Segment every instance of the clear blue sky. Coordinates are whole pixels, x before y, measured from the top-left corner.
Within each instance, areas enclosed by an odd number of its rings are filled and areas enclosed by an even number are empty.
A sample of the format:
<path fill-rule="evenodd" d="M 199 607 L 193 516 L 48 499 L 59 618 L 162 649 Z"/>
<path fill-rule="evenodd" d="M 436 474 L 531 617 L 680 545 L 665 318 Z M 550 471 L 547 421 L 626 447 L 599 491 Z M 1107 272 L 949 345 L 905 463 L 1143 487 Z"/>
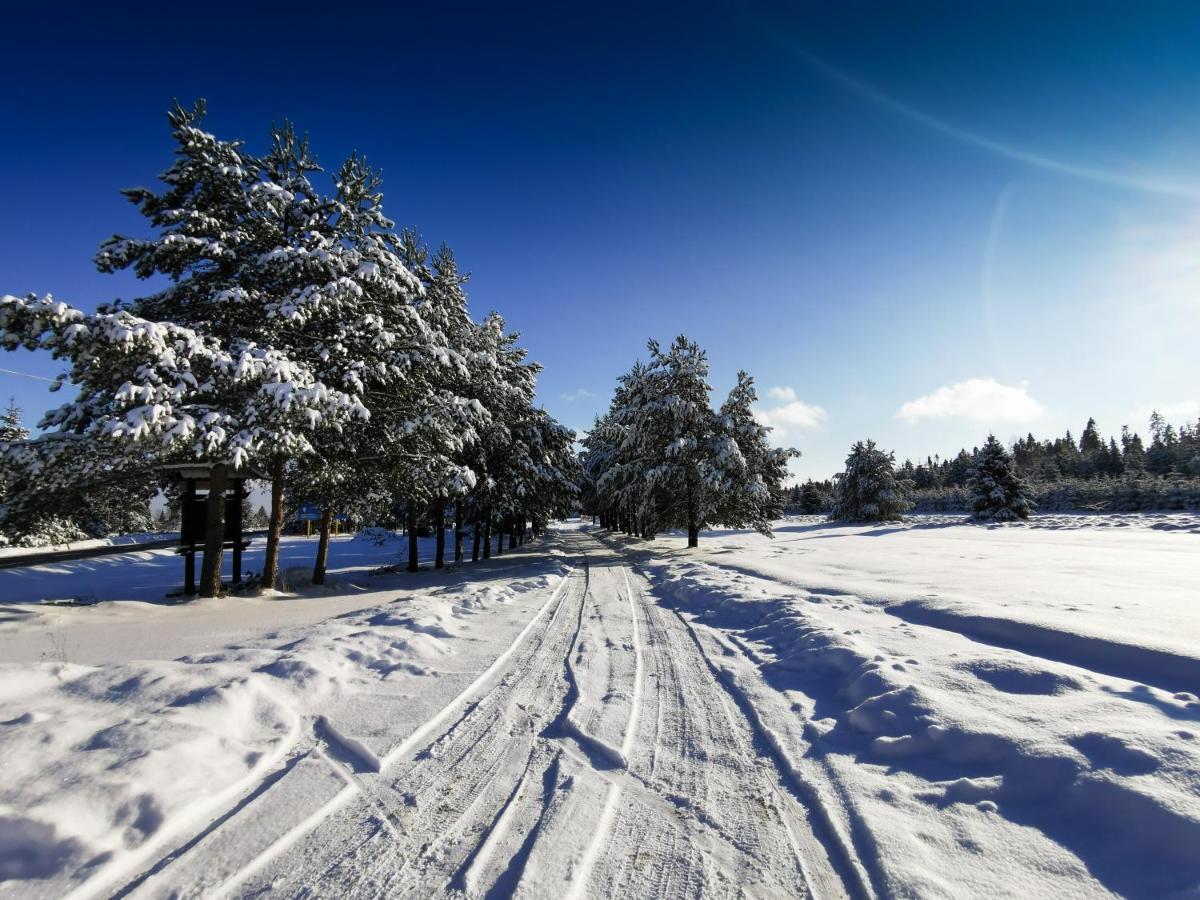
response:
<path fill-rule="evenodd" d="M 708 347 L 717 391 L 727 390 L 738 367 L 757 376 L 765 413 L 804 454 L 797 473 L 824 476 L 838 469 L 851 441 L 869 435 L 904 457 L 980 443 L 990 429 L 1003 438 L 1080 429 L 1091 414 L 1108 434 L 1165 406 L 1178 422 L 1200 413 L 1200 8 L 1194 4 L 871 4 L 561 4 L 362 8 L 345 4 L 309 14 L 195 7 L 6 13 L 0 149 L 0 292 L 53 294 L 84 307 L 138 290 L 132 278 L 96 274 L 90 260 L 99 242 L 114 231 L 141 233 L 142 223 L 117 189 L 153 182 L 171 154 L 164 113 L 173 99 L 208 98 L 210 128 L 261 149 L 269 122 L 288 117 L 308 132 L 327 167 L 356 149 L 383 170 L 388 214 L 455 248 L 471 282 L 472 309 L 502 311 L 545 367 L 539 395 L 568 426 L 585 428 L 648 338 L 686 333 Z M 54 402 L 42 382 L 0 373 L 0 392 L 15 396 L 33 419 Z M 0 355 L 0 367 L 53 375 L 53 363 L 22 353 Z"/>

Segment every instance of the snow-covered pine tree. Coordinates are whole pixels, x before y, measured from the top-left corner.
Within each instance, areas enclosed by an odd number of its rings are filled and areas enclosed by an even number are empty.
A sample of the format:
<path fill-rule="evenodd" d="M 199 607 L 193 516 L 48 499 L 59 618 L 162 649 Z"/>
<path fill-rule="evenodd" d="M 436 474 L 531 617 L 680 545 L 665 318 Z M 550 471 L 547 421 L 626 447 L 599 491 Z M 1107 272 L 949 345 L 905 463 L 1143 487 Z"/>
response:
<path fill-rule="evenodd" d="M 906 486 L 896 475 L 894 468 L 894 453 L 886 453 L 879 449 L 873 440 L 855 442 L 847 458 L 845 470 L 836 476 L 834 497 L 829 519 L 837 521 L 898 521 L 911 506 L 906 499 Z"/>
<path fill-rule="evenodd" d="M 31 432 L 23 425 L 22 410 L 11 397 L 9 404 L 5 411 L 0 414 L 0 444 L 26 440 Z"/>
<path fill-rule="evenodd" d="M 785 493 L 783 485 L 788 476 L 788 459 L 799 458 L 800 452 L 792 448 L 772 448 L 767 437 L 771 429 L 755 418 L 753 406 L 758 400 L 753 379 L 745 372 L 739 370 L 736 383 L 718 414 L 719 429 L 736 443 L 740 462 L 726 468 L 727 480 L 723 486 L 719 521 L 730 527 L 752 527 L 763 535 L 772 536 L 771 522 L 783 514 Z"/>
<path fill-rule="evenodd" d="M 520 477 L 525 468 L 530 447 L 527 425 L 532 412 L 537 379 L 541 366 L 527 360 L 528 352 L 517 343 L 519 335 L 508 330 L 502 317 L 491 312 L 477 333 L 478 347 L 476 370 L 483 404 L 490 412 L 490 419 L 479 432 L 480 442 L 475 451 L 476 466 L 480 476 L 469 502 L 475 512 L 477 535 L 480 528 L 485 557 L 490 555 L 492 529 L 498 530 L 497 551 L 503 551 L 503 536 L 518 513 L 523 515 Z"/>
<path fill-rule="evenodd" d="M 624 412 L 635 454 L 643 464 L 642 478 L 644 497 L 652 498 L 657 527 L 686 527 L 689 547 L 697 547 L 699 532 L 719 512 L 723 489 L 727 484 L 726 473 L 735 463 L 728 455 L 736 452 L 736 444 L 719 433 L 711 405 L 707 354 L 694 342 L 681 335 L 665 350 L 653 339 L 648 345 L 650 357 L 643 381 L 644 390 L 631 407 Z"/>
<path fill-rule="evenodd" d="M 168 462 L 198 458 L 239 469 L 265 447 L 293 456 L 312 451 L 309 437 L 325 428 L 336 429 L 367 414 L 358 398 L 319 383 L 308 367 L 245 339 L 223 345 L 213 338 L 173 323 L 150 322 L 124 310 L 84 313 L 52 297 L 0 297 L 0 345 L 5 349 L 45 350 L 71 364 L 58 383 L 69 380 L 80 388 L 75 400 L 47 413 L 38 426 L 45 430 L 37 438 L 7 445 L 4 464 L 21 472 L 22 490 L 16 493 L 22 505 L 37 504 L 45 491 L 73 491 L 133 470 L 147 473 Z M 200 592 L 210 595 L 219 592 L 220 533 L 207 547 Z"/>
<path fill-rule="evenodd" d="M 649 363 L 638 362 L 619 379 L 609 409 L 583 440 L 582 475 L 586 487 L 585 508 L 599 517 L 602 526 L 650 537 L 663 528 L 687 528 L 689 546 L 697 546 L 700 528 L 717 523 L 738 527 L 749 525 L 770 535 L 770 521 L 782 513 L 788 459 L 798 455 L 795 450 L 770 447 L 767 428 L 754 417 L 753 406 L 757 399 L 752 379 L 743 372 L 719 412 L 712 409 L 706 355 L 696 344 L 681 336 L 667 350 L 651 340 Z"/>
<path fill-rule="evenodd" d="M 977 455 L 974 471 L 968 483 L 971 494 L 972 518 L 982 521 L 1009 521 L 1026 518 L 1036 509 L 1036 505 L 1027 495 L 1027 488 L 1016 472 L 1012 458 L 1006 449 L 992 434 Z"/>
<path fill-rule="evenodd" d="M 223 340 L 255 340 L 309 366 L 320 382 L 360 397 L 372 413 L 387 407 L 386 422 L 399 423 L 408 413 L 397 409 L 425 391 L 431 378 L 417 376 L 417 370 L 447 365 L 450 354 L 415 308 L 423 286 L 405 267 L 389 220 L 382 214 L 379 176 L 354 155 L 336 171 L 334 194 L 326 196 L 314 186 L 310 176 L 322 170 L 289 123 L 273 129 L 271 147 L 261 159 L 247 153 L 240 142 L 221 140 L 199 127 L 205 109 L 202 102 L 189 111 L 177 105 L 169 117 L 177 149 L 175 163 L 161 177 L 167 188 L 157 194 L 143 187 L 127 192 L 158 233 L 144 240 L 115 236 L 102 247 L 96 262 L 103 272 L 132 267 L 139 275 L 166 274 L 172 284 L 128 305 L 135 314 L 202 327 Z M 313 435 L 312 449 L 325 464 L 309 468 L 329 475 L 323 494 L 347 480 L 340 473 L 357 466 L 351 460 L 370 440 L 360 429 L 354 434 Z M 262 457 L 272 479 L 272 506 L 263 581 L 268 588 L 273 580 L 283 508 L 282 484 L 291 455 L 264 446 Z"/>

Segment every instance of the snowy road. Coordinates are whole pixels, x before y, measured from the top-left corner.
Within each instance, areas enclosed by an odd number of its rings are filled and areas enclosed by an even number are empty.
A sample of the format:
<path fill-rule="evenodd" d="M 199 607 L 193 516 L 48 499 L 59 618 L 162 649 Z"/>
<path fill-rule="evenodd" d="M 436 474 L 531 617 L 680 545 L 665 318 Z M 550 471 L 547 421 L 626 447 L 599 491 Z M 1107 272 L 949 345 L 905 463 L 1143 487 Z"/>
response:
<path fill-rule="evenodd" d="M 1023 526 L 988 528 L 930 519 L 881 528 L 797 520 L 778 522 L 776 540 L 742 532 L 715 533 L 691 551 L 676 534 L 645 542 L 565 523 L 536 543 L 487 561 L 417 574 L 365 575 L 352 555 L 329 589 L 254 604 L 240 598 L 179 606 L 123 602 L 33 612 L 0 630 L 0 651 L 43 640 L 48 624 L 74 636 L 61 652 L 0 665 L 0 897 L 505 896 L 1134 897 L 1192 896 L 1200 885 L 1200 654 L 1196 650 L 1197 518 L 1040 518 Z M 159 635 L 147 657 L 138 630 Z"/>
<path fill-rule="evenodd" d="M 647 585 L 622 556 L 585 534 L 568 532 L 562 537 L 574 568 L 511 647 L 452 703 L 380 758 L 343 733 L 334 714 L 322 718 L 285 764 L 227 816 L 117 892 L 131 896 L 255 895 L 269 889 L 274 896 L 423 896 L 456 889 L 470 896 L 842 896 L 846 892 L 821 831 L 809 818 L 791 777 L 777 767 L 767 746 L 717 675 L 705 651 L 680 616 L 646 599 Z"/>

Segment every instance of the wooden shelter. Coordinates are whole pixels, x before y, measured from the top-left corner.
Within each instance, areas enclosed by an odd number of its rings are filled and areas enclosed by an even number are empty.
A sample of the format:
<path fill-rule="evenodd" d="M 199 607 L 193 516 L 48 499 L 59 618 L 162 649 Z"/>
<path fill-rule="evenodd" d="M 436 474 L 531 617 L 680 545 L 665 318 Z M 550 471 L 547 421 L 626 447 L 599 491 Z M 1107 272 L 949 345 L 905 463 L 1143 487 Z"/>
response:
<path fill-rule="evenodd" d="M 181 509 L 181 531 L 180 542 L 176 552 L 184 557 L 184 594 L 191 595 L 197 593 L 195 570 L 196 553 L 203 553 L 206 541 L 208 512 L 208 498 L 212 465 L 204 463 L 186 463 L 167 466 L 166 470 L 176 472 L 183 481 Z M 258 477 L 247 471 L 227 475 L 225 495 L 223 548 L 232 550 L 232 582 L 239 585 L 242 580 L 242 552 L 251 542 L 244 536 L 242 516 L 242 501 L 250 494 L 245 484 L 249 477 Z"/>

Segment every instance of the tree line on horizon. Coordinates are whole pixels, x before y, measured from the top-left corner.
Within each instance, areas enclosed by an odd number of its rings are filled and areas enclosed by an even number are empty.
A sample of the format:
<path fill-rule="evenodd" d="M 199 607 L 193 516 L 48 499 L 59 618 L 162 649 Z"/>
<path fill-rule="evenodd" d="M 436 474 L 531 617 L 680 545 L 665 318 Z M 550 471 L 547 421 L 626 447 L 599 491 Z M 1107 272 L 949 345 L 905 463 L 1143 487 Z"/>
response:
<path fill-rule="evenodd" d="M 212 475 L 200 593 L 220 593 L 225 484 L 247 473 L 270 483 L 271 497 L 262 587 L 274 586 L 286 507 L 311 500 L 322 510 L 313 582 L 323 582 L 333 517 L 345 513 L 368 519 L 389 519 L 401 509 L 410 534 L 408 568 L 417 568 L 417 524 L 427 520 L 437 536 L 436 566 L 444 565 L 446 521 L 453 509 L 455 561 L 462 561 L 465 528 L 474 531 L 473 557 L 489 555 L 493 531 L 513 544 L 574 504 L 578 467 L 573 434 L 533 402 L 539 365 L 531 361 L 498 312 L 474 321 L 467 308 L 465 275 L 447 245 L 431 252 L 414 230 L 399 230 L 383 213 L 380 176 L 356 154 L 327 174 L 289 122 L 271 128 L 269 147 L 258 155 L 202 129 L 203 100 L 188 109 L 176 103 L 168 116 L 175 147 L 159 191 L 140 187 L 123 191 L 150 225 L 151 237 L 112 236 L 94 257 L 99 272 L 131 271 L 152 284 L 149 293 L 131 300 L 114 300 L 89 313 L 48 296 L 0 297 L 0 342 L 4 349 L 44 350 L 70 364 L 52 390 L 70 381 L 78 396 L 42 417 L 38 436 L 15 433 L 0 439 L 0 531 L 19 538 L 61 522 L 87 527 L 78 517 L 107 492 L 135 509 L 161 488 L 178 492 L 163 467 L 180 462 L 206 462 Z"/>
<path fill-rule="evenodd" d="M 1077 441 L 1069 431 L 1061 437 L 1039 441 L 1031 433 L 1005 448 L 1013 474 L 1025 485 L 1024 494 L 1042 510 L 1125 511 L 1200 508 L 1200 422 L 1176 427 L 1155 411 L 1149 420 L 1149 447 L 1138 434 L 1125 425 L 1119 437 L 1103 438 L 1094 418 L 1089 418 Z M 970 490 L 982 454 L 998 441 L 991 435 L 983 448 L 963 449 L 949 460 L 932 455 L 915 464 L 909 459 L 895 468 L 894 477 L 908 507 L 919 512 L 970 511 L 973 498 Z M 835 507 L 838 478 L 825 480 L 809 480 L 788 489 L 787 510 L 804 514 L 825 514 Z"/>

